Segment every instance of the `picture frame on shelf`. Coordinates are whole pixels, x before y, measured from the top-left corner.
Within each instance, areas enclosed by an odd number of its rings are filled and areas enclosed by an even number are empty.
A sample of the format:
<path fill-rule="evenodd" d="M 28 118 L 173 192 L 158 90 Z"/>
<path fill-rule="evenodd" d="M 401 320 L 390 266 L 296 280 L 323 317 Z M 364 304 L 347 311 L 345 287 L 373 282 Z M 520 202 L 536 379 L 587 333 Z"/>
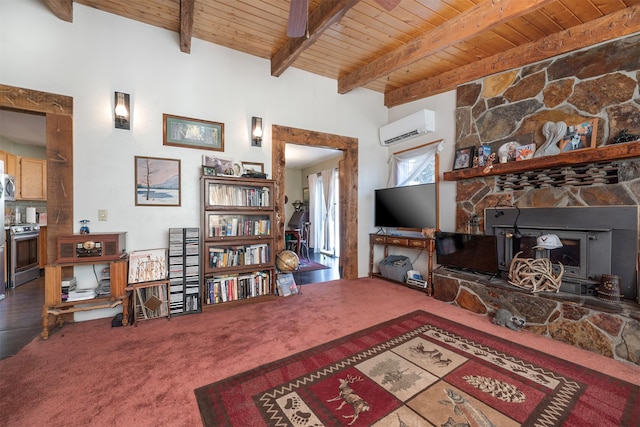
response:
<path fill-rule="evenodd" d="M 163 114 L 163 145 L 217 151 L 224 151 L 224 124 L 221 123 L 165 114 Z"/>
<path fill-rule="evenodd" d="M 214 167 L 206 166 L 202 166 L 202 176 L 216 176 L 217 174 L 217 173 Z"/>
<path fill-rule="evenodd" d="M 166 279 L 168 274 L 167 261 L 167 248 L 132 251 L 129 254 L 129 260 L 128 283 L 131 284 L 157 281 Z"/>
<path fill-rule="evenodd" d="M 567 123 L 567 131 L 558 144 L 561 153 L 572 151 L 588 149 L 593 149 L 596 147 L 597 125 L 598 118 L 591 118 L 573 124 Z"/>
<path fill-rule="evenodd" d="M 242 166 L 242 170 L 244 174 L 251 173 L 251 171 L 255 172 L 264 173 L 264 163 L 254 162 L 249 162 L 243 161 L 241 162 Z"/>
<path fill-rule="evenodd" d="M 134 162 L 135 170 L 135 206 L 181 206 L 181 161 L 177 159 L 160 158 L 139 156 L 135 156 Z"/>
<path fill-rule="evenodd" d="M 203 160 L 202 162 L 203 166 L 213 168 L 217 175 L 239 176 L 241 171 L 240 166 L 231 159 L 222 157 L 215 156 L 203 155 Z"/>
<path fill-rule="evenodd" d="M 481 145 L 477 147 L 476 157 L 478 158 L 477 166 L 482 167 L 486 166 L 490 164 L 488 160 L 491 154 L 491 147 L 487 145 Z"/>
<path fill-rule="evenodd" d="M 454 161 L 453 170 L 465 169 L 471 167 L 474 150 L 474 147 L 467 147 L 465 148 L 461 148 L 456 150 Z"/>
<path fill-rule="evenodd" d="M 520 161 L 525 160 L 532 159 L 536 150 L 536 144 L 534 143 L 530 143 L 532 144 L 528 144 L 522 145 L 516 148 L 516 161 Z"/>

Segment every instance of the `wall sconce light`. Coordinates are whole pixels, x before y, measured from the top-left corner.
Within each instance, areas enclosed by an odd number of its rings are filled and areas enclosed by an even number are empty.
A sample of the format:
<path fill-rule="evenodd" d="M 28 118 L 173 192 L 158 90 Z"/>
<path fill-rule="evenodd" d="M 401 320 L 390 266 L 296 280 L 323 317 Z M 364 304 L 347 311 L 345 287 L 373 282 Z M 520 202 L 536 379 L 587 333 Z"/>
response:
<path fill-rule="evenodd" d="M 263 134 L 262 123 L 262 117 L 252 117 L 251 132 L 251 146 L 256 147 L 261 147 L 261 143 Z"/>
<path fill-rule="evenodd" d="M 295 200 L 292 204 L 296 212 L 300 211 L 302 206 L 303 206 L 303 202 L 299 200 Z"/>
<path fill-rule="evenodd" d="M 115 129 L 123 129 L 130 130 L 130 95 L 120 92 L 115 92 Z"/>

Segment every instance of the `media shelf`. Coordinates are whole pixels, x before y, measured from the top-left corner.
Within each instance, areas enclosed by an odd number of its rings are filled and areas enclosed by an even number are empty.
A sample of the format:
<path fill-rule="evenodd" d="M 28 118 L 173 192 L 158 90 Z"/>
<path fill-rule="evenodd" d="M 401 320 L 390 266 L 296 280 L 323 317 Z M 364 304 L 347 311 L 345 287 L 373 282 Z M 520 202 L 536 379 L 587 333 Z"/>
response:
<path fill-rule="evenodd" d="M 430 296 L 433 290 L 432 274 L 433 268 L 433 255 L 435 251 L 435 241 L 431 238 L 408 236 L 395 236 L 382 234 L 370 233 L 370 240 L 369 269 L 369 277 L 374 277 L 383 279 L 425 292 Z M 376 245 L 383 246 L 384 250 L 384 259 L 389 255 L 389 246 L 421 250 L 426 250 L 428 255 L 428 273 L 426 282 L 426 286 L 420 286 L 414 283 L 407 283 L 387 278 L 383 276 L 378 272 L 374 272 L 374 249 Z"/>
<path fill-rule="evenodd" d="M 274 182 L 270 180 L 221 176 L 203 176 L 201 180 L 202 186 L 202 268 L 203 274 L 201 300 L 203 309 L 275 299 L 275 268 L 274 241 L 272 225 L 274 216 L 273 197 Z"/>
<path fill-rule="evenodd" d="M 77 312 L 116 307 L 122 304 L 123 312 L 123 324 L 127 325 L 128 321 L 129 296 L 126 290 L 128 275 L 128 259 L 122 259 L 106 261 L 99 258 L 93 258 L 93 262 L 84 261 L 76 263 L 58 263 L 45 265 L 45 300 L 42 315 L 42 327 L 41 338 L 48 339 L 50 330 L 50 317 L 54 317 L 56 325 L 63 325 L 65 316 Z M 91 299 L 62 302 L 62 289 L 63 269 L 80 265 L 91 264 L 109 264 L 110 295 Z M 70 272 L 71 268 L 64 272 Z"/>
<path fill-rule="evenodd" d="M 190 228 L 169 228 L 169 303 L 171 316 L 201 312 L 201 279 L 202 271 L 200 259 L 201 248 L 200 241 L 200 229 L 196 227 Z"/>

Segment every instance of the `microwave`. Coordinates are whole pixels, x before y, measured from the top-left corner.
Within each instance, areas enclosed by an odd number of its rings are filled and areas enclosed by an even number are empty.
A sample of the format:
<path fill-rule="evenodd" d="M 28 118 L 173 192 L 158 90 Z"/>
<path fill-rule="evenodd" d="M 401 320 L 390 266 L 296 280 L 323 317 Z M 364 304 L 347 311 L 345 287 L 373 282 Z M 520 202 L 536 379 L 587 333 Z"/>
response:
<path fill-rule="evenodd" d="M 16 181 L 15 176 L 10 175 L 6 174 L 3 174 L 3 178 L 4 198 L 5 201 L 16 201 Z"/>

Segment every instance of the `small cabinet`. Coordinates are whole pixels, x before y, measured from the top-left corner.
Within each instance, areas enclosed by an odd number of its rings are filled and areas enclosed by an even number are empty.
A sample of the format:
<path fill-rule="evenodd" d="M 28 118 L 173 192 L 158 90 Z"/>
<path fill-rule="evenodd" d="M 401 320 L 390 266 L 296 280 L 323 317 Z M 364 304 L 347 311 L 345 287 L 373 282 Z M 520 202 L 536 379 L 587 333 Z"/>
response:
<path fill-rule="evenodd" d="M 46 160 L 40 159 L 36 159 L 25 157 L 19 157 L 18 174 L 16 181 L 17 188 L 16 195 L 16 199 L 23 200 L 46 200 L 47 194 L 47 188 L 46 183 L 47 179 L 46 168 Z"/>

